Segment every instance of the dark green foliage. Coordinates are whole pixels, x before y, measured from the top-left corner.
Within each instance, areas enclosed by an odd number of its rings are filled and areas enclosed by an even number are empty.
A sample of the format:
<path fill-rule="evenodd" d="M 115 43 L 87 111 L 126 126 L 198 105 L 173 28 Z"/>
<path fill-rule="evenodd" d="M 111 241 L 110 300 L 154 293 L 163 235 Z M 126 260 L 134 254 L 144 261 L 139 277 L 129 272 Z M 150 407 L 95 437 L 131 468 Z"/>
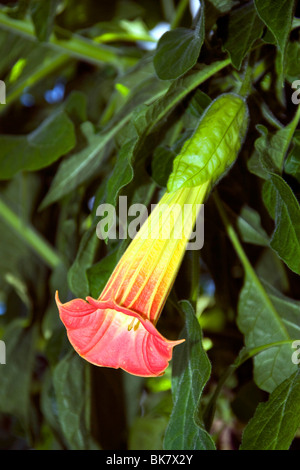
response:
<path fill-rule="evenodd" d="M 0 3 L 0 78 L 6 85 L 6 104 L 0 104 L 0 340 L 5 342 L 6 364 L 0 364 L 0 449 L 75 450 L 89 449 L 216 450 L 299 449 L 300 273 L 300 109 L 299 105 L 300 71 L 300 33 L 299 8 L 294 0 L 204 0 L 193 18 L 187 0 L 100 0 L 23 0 Z M 210 148 L 203 157 L 200 150 L 215 142 L 217 129 L 218 146 L 227 158 L 214 171 L 217 181 L 205 204 L 205 241 L 201 251 L 187 252 L 156 328 L 169 339 L 183 338 L 187 341 L 175 347 L 172 361 L 164 376 L 148 379 L 90 365 L 72 350 L 53 298 L 57 289 L 63 303 L 75 297 L 98 297 L 130 240 L 97 238 L 98 206 L 107 202 L 116 208 L 117 227 L 127 234 L 119 196 L 126 196 L 127 204 L 145 204 L 149 211 L 165 191 L 177 156 L 183 155 L 197 184 L 207 177 L 206 167 L 199 177 L 202 159 L 210 160 Z M 245 108 L 237 125 L 219 129 L 209 124 L 187 154 L 183 152 L 206 110 L 220 96 L 237 96 Z M 152 37 L 151 30 L 164 21 L 170 25 L 159 40 Z M 240 133 L 238 155 L 233 155 L 232 131 Z M 183 165 L 175 183 L 175 190 L 188 173 Z"/>

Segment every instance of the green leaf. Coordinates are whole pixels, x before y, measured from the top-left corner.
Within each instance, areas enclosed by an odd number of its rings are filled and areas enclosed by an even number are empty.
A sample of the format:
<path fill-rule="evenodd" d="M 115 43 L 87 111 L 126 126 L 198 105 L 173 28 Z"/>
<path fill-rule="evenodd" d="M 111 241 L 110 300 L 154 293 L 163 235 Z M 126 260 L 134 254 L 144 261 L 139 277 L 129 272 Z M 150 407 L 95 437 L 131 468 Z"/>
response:
<path fill-rule="evenodd" d="M 90 386 L 90 370 L 88 364 L 72 351 L 61 361 L 56 366 L 53 373 L 53 381 L 58 413 L 58 419 L 64 435 L 69 444 L 71 450 L 86 450 L 95 448 L 91 435 L 90 426 L 90 399 L 91 395 Z"/>
<path fill-rule="evenodd" d="M 258 126 L 262 134 L 255 142 L 256 152 L 248 162 L 249 170 L 266 180 L 263 187 L 263 199 L 271 217 L 275 220 L 275 227 L 270 242 L 270 246 L 287 265 L 290 269 L 298 274 L 300 273 L 300 244 L 299 240 L 300 228 L 300 224 L 299 220 L 300 210 L 299 204 L 291 188 L 278 173 L 282 173 L 287 152 L 292 142 L 294 133 L 300 118 L 300 107 L 291 122 L 285 127 L 278 131 L 269 139 L 266 127 Z"/>
<path fill-rule="evenodd" d="M 62 162 L 56 174 L 49 190 L 42 202 L 39 209 L 44 209 L 49 205 L 55 202 L 79 186 L 83 182 L 93 175 L 100 166 L 104 155 L 103 150 L 105 146 L 109 141 L 111 137 L 110 133 L 104 136 L 100 134 L 95 134 L 93 125 L 89 122 L 86 122 L 81 125 L 81 129 L 87 141 L 86 147 L 82 150 L 72 155 L 67 159 Z"/>
<path fill-rule="evenodd" d="M 199 70 L 191 71 L 183 77 L 179 78 L 172 83 L 165 94 L 160 98 L 158 99 L 150 106 L 145 115 L 149 123 L 148 133 L 156 127 L 160 121 L 163 121 L 174 108 L 190 93 L 215 74 L 230 64 L 230 60 L 228 60 L 214 62 L 208 65 L 201 65 Z"/>
<path fill-rule="evenodd" d="M 164 120 L 173 109 L 192 91 L 212 75 L 230 63 L 227 59 L 226 61 L 220 61 L 204 67 L 199 71 L 191 72 L 184 77 L 177 80 L 171 85 L 166 93 L 160 98 L 156 100 L 149 106 L 141 106 L 136 109 L 132 117 L 131 125 L 133 125 L 132 137 L 126 140 L 119 151 L 117 163 L 109 180 L 107 186 L 107 193 L 106 202 L 115 204 L 120 191 L 123 188 L 133 181 L 134 175 L 133 164 L 138 155 L 145 159 L 144 150 L 149 153 L 152 139 L 149 140 L 149 146 L 145 149 L 145 140 Z"/>
<path fill-rule="evenodd" d="M 186 141 L 173 163 L 173 171 L 170 176 L 167 187 L 169 191 L 174 191 L 181 188 L 197 186 L 209 180 L 213 184 L 217 182 L 226 172 L 236 159 L 246 133 L 248 124 L 248 112 L 246 103 L 242 98 L 234 94 L 228 93 L 219 96 L 207 109 L 190 139 Z"/>
<path fill-rule="evenodd" d="M 97 263 L 89 268 L 87 271 L 87 276 L 89 285 L 89 289 L 92 297 L 97 298 L 99 297 L 116 265 L 119 258 L 119 254 L 118 250 L 116 250 L 106 256 Z"/>
<path fill-rule="evenodd" d="M 155 55 L 153 60 L 156 72 L 159 78 L 163 80 L 170 80 L 175 79 L 183 75 L 195 65 L 198 59 L 204 39 L 205 31 L 204 6 L 201 6 L 200 13 L 194 29 L 178 28 L 166 32 L 160 39 L 158 43 Z"/>
<path fill-rule="evenodd" d="M 266 127 L 261 125 L 257 125 L 257 129 L 261 135 L 255 142 L 256 153 L 251 158 L 249 162 L 249 169 L 254 173 L 263 178 L 268 179 L 268 171 L 276 172 L 282 174 L 285 158 L 293 139 L 293 136 L 298 125 L 300 117 L 300 108 L 299 108 L 290 123 L 286 126 L 280 129 L 270 136 Z"/>
<path fill-rule="evenodd" d="M 230 11 L 237 3 L 235 0 L 207 0 L 207 3 L 212 5 L 219 13 L 223 13 L 224 14 Z"/>
<path fill-rule="evenodd" d="M 48 42 L 46 44 L 48 48 L 55 49 L 74 58 L 83 60 L 83 61 L 102 66 L 105 63 L 109 63 L 118 68 L 132 65 L 136 63 L 136 60 L 133 56 L 125 57 L 123 52 L 108 46 L 96 44 L 95 42 L 78 34 L 72 34 L 68 31 L 61 28 L 55 29 L 56 34 L 51 35 Z M 29 21 L 23 21 L 17 20 L 8 15 L 6 15 L 0 10 L 0 21 L 1 27 L 12 31 L 16 34 L 20 35 L 32 41 L 36 38 L 33 24 Z"/>
<path fill-rule="evenodd" d="M 51 114 L 41 125 L 27 136 L 22 136 L 0 135 L 0 180 L 9 179 L 22 170 L 35 171 L 48 166 L 70 151 L 74 146 L 76 141 L 73 123 L 69 118 L 65 112 L 61 111 L 60 112 Z"/>
<path fill-rule="evenodd" d="M 295 139 L 295 144 L 294 146 L 287 157 L 284 166 L 284 172 L 292 176 L 299 182 L 300 182 L 300 144 Z"/>
<path fill-rule="evenodd" d="M 73 294 L 78 297 L 84 298 L 90 294 L 90 290 L 89 285 L 87 274 L 87 269 L 92 265 L 95 254 L 95 252 L 99 242 L 96 235 L 96 231 L 93 225 L 89 230 L 85 232 L 80 242 L 79 248 L 74 262 L 68 272 L 68 283 Z"/>
<path fill-rule="evenodd" d="M 230 55 L 232 63 L 236 69 L 240 70 L 243 60 L 251 48 L 252 44 L 259 38 L 261 37 L 263 30 L 263 23 L 258 16 L 253 3 L 249 3 L 238 9 L 233 10 L 229 17 L 228 32 L 228 38 L 224 44 L 224 48 Z"/>
<path fill-rule="evenodd" d="M 294 8 L 295 0 L 254 0 L 255 6 L 259 15 L 266 25 L 274 35 L 277 41 L 277 43 L 283 55 L 284 54 L 292 24 L 292 20 Z"/>
<path fill-rule="evenodd" d="M 256 384 L 262 389 L 266 391 L 271 392 L 282 382 L 289 377 L 297 370 L 297 366 L 292 362 L 292 342 L 300 337 L 300 302 L 296 302 L 285 296 L 265 282 L 261 282 L 252 276 L 247 271 L 246 275 L 244 285 L 241 291 L 238 306 L 238 317 L 237 322 L 239 328 L 245 337 L 245 344 L 248 349 L 262 347 L 266 345 L 274 345 L 258 354 L 254 357 L 254 376 Z"/>
<path fill-rule="evenodd" d="M 155 149 L 151 163 L 152 177 L 157 184 L 162 187 L 166 187 L 169 176 L 172 170 L 173 162 L 176 156 L 174 150 L 166 146 L 159 146 Z"/>
<path fill-rule="evenodd" d="M 291 84 L 296 80 L 298 80 L 300 75 L 300 45 L 298 41 L 288 42 L 286 53 L 286 61 L 285 74 L 286 78 L 290 83 Z"/>
<path fill-rule="evenodd" d="M 181 345 L 177 346 L 174 351 L 172 366 L 172 392 L 174 404 L 169 423 L 166 432 L 164 442 L 164 449 L 173 450 L 213 450 L 215 447 L 212 439 L 203 426 L 200 408 L 200 401 L 204 386 L 209 378 L 211 369 L 209 361 L 202 345 L 202 334 L 201 329 L 191 305 L 185 301 L 180 304 L 185 315 L 185 326 L 181 336 L 186 341 Z"/>
<path fill-rule="evenodd" d="M 282 177 L 274 173 L 269 173 L 269 180 L 265 183 L 264 190 L 264 201 L 268 209 L 270 214 L 275 220 L 275 228 L 270 241 L 270 246 L 292 271 L 300 275 L 300 206 L 290 186 L 284 181 Z"/>
<path fill-rule="evenodd" d="M 254 415 L 244 430 L 242 442 L 240 449 L 243 450 L 288 450 L 300 425 L 300 368 L 294 374 L 279 385 L 272 393 L 266 403 L 260 403 Z"/>
<path fill-rule="evenodd" d="M 130 100 L 120 109 L 99 134 L 95 133 L 93 125 L 89 122 L 85 122 L 81 125 L 81 129 L 86 141 L 85 147 L 73 155 L 61 164 L 55 176 L 49 191 L 39 207 L 43 209 L 49 205 L 57 201 L 93 176 L 100 167 L 109 152 L 114 139 L 123 129 L 129 123 L 134 120 L 133 114 L 139 115 L 139 106 L 140 102 L 151 102 L 161 95 L 163 87 L 152 78 L 147 78 L 141 90 L 137 84 L 138 90 L 132 95 Z M 125 185 L 130 181 L 130 164 L 125 170 L 121 165 L 121 172 L 120 169 L 121 162 L 114 170 L 115 175 L 122 178 L 124 175 Z M 129 149 L 134 142 L 129 143 L 130 138 L 127 131 L 125 141 L 122 146 L 126 144 Z M 121 160 L 126 157 L 125 153 L 121 148 L 122 154 Z M 134 138 L 136 138 L 136 128 L 134 131 Z M 142 105 L 144 112 L 147 106 Z"/>
<path fill-rule="evenodd" d="M 167 416 L 143 416 L 136 418 L 130 430 L 129 443 L 129 450 L 156 450 L 156 451 L 161 449 L 164 432 L 167 424 Z M 151 439 L 149 443 L 149 437 L 151 434 Z"/>
<path fill-rule="evenodd" d="M 3 214 L 0 210 L 2 231 L 0 233 L 0 291 L 7 291 L 7 277 L 22 280 L 25 274 L 23 268 L 26 267 L 26 273 L 31 272 L 30 278 L 34 279 L 40 262 L 39 258 L 34 256 L 23 237 L 24 229 L 30 222 L 35 200 L 40 189 L 38 177 L 34 172 L 25 174 L 20 174 L 13 179 L 5 186 L 1 188 L 0 198 L 0 207 L 2 202 L 17 215 L 16 218 L 20 220 L 22 227 L 19 235 L 3 216 Z"/>
<path fill-rule="evenodd" d="M 30 5 L 31 9 L 31 14 L 37 37 L 40 41 L 47 41 L 51 35 L 56 14 L 56 10 L 60 0 L 43 0 L 42 2 L 39 0 L 32 0 Z"/>
<path fill-rule="evenodd" d="M 26 327 L 24 321 L 16 320 L 9 325 L 9 326 L 3 339 L 6 347 L 6 364 L 1 365 L 0 386 L 0 409 L 2 413 L 9 413 L 17 416 L 25 430 L 29 433 L 31 382 L 33 370 L 35 353 L 36 327 Z"/>
<path fill-rule="evenodd" d="M 137 136 L 136 138 L 129 140 L 120 150 L 116 164 L 112 174 L 108 182 L 107 187 L 107 195 L 106 199 L 107 203 L 112 203 L 116 206 L 117 198 L 122 188 L 129 184 L 132 181 L 134 174 L 132 163 L 134 156 L 135 152 L 135 148 L 139 140 Z"/>
<path fill-rule="evenodd" d="M 242 238 L 245 242 L 261 246 L 269 246 L 269 238 L 267 234 L 261 225 L 261 219 L 259 213 L 247 206 L 243 206 L 240 214 L 237 219 L 237 225 Z"/>
<path fill-rule="evenodd" d="M 290 32 L 291 31 L 292 21 L 295 4 L 294 0 L 254 0 L 258 15 L 275 37 L 281 54 L 281 68 L 283 73 L 283 67 L 285 54 Z"/>

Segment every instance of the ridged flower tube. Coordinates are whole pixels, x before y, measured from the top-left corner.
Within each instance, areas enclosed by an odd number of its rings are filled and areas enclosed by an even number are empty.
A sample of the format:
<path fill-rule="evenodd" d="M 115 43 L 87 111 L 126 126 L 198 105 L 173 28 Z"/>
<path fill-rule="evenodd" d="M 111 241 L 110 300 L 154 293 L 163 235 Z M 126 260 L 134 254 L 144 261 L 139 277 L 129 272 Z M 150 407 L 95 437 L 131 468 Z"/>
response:
<path fill-rule="evenodd" d="M 209 187 L 207 182 L 199 186 L 165 193 L 128 247 L 115 268 L 103 291 L 97 300 L 90 297 L 84 299 L 74 299 L 62 305 L 56 292 L 56 300 L 61 319 L 66 328 L 69 340 L 79 355 L 91 363 L 102 367 L 120 368 L 134 375 L 149 377 L 162 375 L 171 360 L 173 348 L 184 340 L 171 341 L 162 336 L 157 329 L 156 325 L 176 277 L 199 211 Z"/>

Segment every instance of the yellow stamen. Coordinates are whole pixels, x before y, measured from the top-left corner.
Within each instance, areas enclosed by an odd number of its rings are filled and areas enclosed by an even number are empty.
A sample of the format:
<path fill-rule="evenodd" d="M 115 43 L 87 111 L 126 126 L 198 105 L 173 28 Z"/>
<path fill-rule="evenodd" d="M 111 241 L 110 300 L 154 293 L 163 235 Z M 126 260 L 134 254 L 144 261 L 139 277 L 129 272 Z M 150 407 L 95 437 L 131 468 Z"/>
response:
<path fill-rule="evenodd" d="M 135 332 L 138 328 L 140 323 L 141 322 L 134 317 L 133 318 L 131 322 L 128 326 L 128 331 L 131 331 L 132 327 L 133 328 Z M 135 324 L 134 324 L 136 320 L 137 320 L 137 323 Z"/>

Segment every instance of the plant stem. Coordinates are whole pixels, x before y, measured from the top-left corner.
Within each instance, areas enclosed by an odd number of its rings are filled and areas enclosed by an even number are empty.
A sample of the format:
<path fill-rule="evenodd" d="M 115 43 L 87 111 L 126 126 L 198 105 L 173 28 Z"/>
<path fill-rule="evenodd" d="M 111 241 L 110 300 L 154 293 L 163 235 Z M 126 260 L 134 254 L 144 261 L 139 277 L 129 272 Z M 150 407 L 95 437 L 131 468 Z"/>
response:
<path fill-rule="evenodd" d="M 277 312 L 259 279 L 256 273 L 248 259 L 236 233 L 227 216 L 217 192 L 216 190 L 213 195 L 216 205 L 220 215 L 225 227 L 227 234 L 230 239 L 241 262 L 244 268 L 246 274 L 251 278 L 257 289 L 260 293 L 264 301 L 267 306 L 273 313 L 276 318 L 281 322 L 281 320 Z"/>
<path fill-rule="evenodd" d="M 54 269 L 61 264 L 61 260 L 57 253 L 47 241 L 32 227 L 25 223 L 5 204 L 3 200 L 0 199 L 0 217 L 12 228 L 13 228 L 20 238 L 26 242 L 28 246 L 34 250 L 45 262 L 49 267 Z"/>
<path fill-rule="evenodd" d="M 174 16 L 175 12 L 175 8 L 173 0 L 162 0 L 162 8 L 164 15 L 165 18 L 167 22 L 171 23 L 172 19 Z"/>
<path fill-rule="evenodd" d="M 252 67 L 250 64 L 249 59 L 248 60 L 245 72 L 243 79 L 243 81 L 240 88 L 239 93 L 241 96 L 247 98 L 248 95 L 250 94 L 252 85 L 252 76 L 253 72 Z"/>
<path fill-rule="evenodd" d="M 273 311 L 274 315 L 281 323 L 281 320 L 277 312 L 255 272 L 244 251 L 236 233 L 228 218 L 221 201 L 216 191 L 215 191 L 213 195 L 216 205 L 228 235 L 244 268 L 245 272 L 252 280 L 268 307 Z M 231 374 L 247 360 L 264 350 L 284 344 L 292 343 L 293 340 L 289 339 L 255 347 L 251 349 L 243 348 L 234 363 L 229 366 L 221 377 L 217 386 L 206 408 L 204 415 L 204 421 L 206 425 L 206 430 L 210 429 L 212 423 L 214 412 L 216 399 L 225 383 Z"/>
<path fill-rule="evenodd" d="M 172 21 L 171 25 L 171 29 L 178 27 L 184 14 L 185 10 L 187 7 L 189 3 L 189 0 L 180 0 L 180 2 L 176 10 L 175 15 Z"/>
<path fill-rule="evenodd" d="M 43 45 L 82 60 L 94 63 L 97 65 L 107 63 L 114 65 L 118 68 L 126 66 L 130 66 L 135 64 L 137 59 L 133 57 L 121 57 L 114 48 L 96 44 L 91 40 L 69 32 L 55 26 L 54 31 L 48 42 L 42 44 Z M 33 26 L 30 22 L 18 20 L 11 18 L 0 11 L 0 26 L 5 29 L 10 31 L 15 34 L 23 36 L 30 40 L 38 42 L 36 38 Z"/>
<path fill-rule="evenodd" d="M 199 259 L 199 254 L 197 250 L 192 250 L 191 258 L 191 267 L 192 273 L 191 286 L 191 290 L 190 299 L 196 311 L 196 306 L 199 293 L 199 272 L 200 268 Z"/>

